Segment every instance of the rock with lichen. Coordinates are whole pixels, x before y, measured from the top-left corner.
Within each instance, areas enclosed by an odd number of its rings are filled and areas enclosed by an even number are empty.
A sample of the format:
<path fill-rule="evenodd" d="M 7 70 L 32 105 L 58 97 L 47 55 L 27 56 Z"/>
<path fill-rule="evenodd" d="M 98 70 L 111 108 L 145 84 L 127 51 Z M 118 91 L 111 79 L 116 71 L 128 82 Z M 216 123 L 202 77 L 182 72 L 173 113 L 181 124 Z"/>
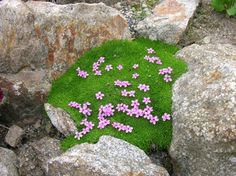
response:
<path fill-rule="evenodd" d="M 6 89 L 8 96 L 8 105 L 3 109 L 1 118 L 9 122 L 15 121 L 22 122 L 23 125 L 33 123 L 43 116 L 43 104 L 50 89 L 51 81 L 57 78 L 67 70 L 84 52 L 109 40 L 116 39 L 126 39 L 130 37 L 129 32 L 128 25 L 126 20 L 119 11 L 102 3 L 96 4 L 90 4 L 82 3 L 59 5 L 54 3 L 38 1 L 34 1 L 24 2 L 20 0 L 4 0 L 0 2 L 0 87 Z"/>
<path fill-rule="evenodd" d="M 143 151 L 136 147 L 122 140 L 109 136 L 102 136 L 97 144 L 90 144 L 86 143 L 77 145 L 70 149 L 59 157 L 52 158 L 48 163 L 48 175 L 52 176 L 65 175 L 75 176 L 82 175 L 80 176 L 90 175 L 99 176 L 97 175 L 106 176 L 136 176 L 140 175 L 155 176 L 168 176 L 168 173 L 163 167 L 153 164 L 148 156 Z"/>
<path fill-rule="evenodd" d="M 191 19 L 200 1 L 198 0 L 192 0 L 188 1 L 184 0 L 164 0 L 157 4 L 156 6 L 153 10 L 153 13 L 138 23 L 137 28 L 138 33 L 142 36 L 146 37 L 152 40 L 162 40 L 168 43 L 173 43 L 175 44 L 179 42 L 188 25 L 189 20 Z"/>
<path fill-rule="evenodd" d="M 224 175 L 231 176 L 236 176 L 236 157 L 235 153 L 236 149 L 236 46 L 228 44 L 214 44 L 198 45 L 194 44 L 181 50 L 177 53 L 177 57 L 181 58 L 187 62 L 189 67 L 189 71 L 176 81 L 173 88 L 173 138 L 170 149 L 170 153 L 175 162 L 175 170 L 179 175 L 192 176 L 220 176 Z"/>

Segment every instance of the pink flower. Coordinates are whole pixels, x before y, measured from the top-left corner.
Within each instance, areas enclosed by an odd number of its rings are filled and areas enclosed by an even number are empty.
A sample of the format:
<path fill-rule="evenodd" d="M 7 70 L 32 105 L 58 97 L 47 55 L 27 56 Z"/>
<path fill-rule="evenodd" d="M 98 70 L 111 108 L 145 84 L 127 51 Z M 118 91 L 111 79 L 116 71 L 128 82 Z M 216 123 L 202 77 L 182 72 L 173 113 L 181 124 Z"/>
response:
<path fill-rule="evenodd" d="M 155 52 L 153 48 L 149 48 L 148 50 L 147 48 L 148 54 L 156 53 Z"/>
<path fill-rule="evenodd" d="M 108 71 L 112 70 L 113 69 L 112 65 L 106 65 L 105 70 Z"/>
<path fill-rule="evenodd" d="M 121 95 L 126 97 L 128 94 L 126 89 L 121 91 Z"/>
<path fill-rule="evenodd" d="M 143 103 L 147 105 L 149 103 L 151 103 L 150 97 L 144 97 L 143 99 Z"/>
<path fill-rule="evenodd" d="M 146 55 L 144 57 L 145 60 L 149 61 L 150 59 L 150 57 Z"/>
<path fill-rule="evenodd" d="M 150 123 L 154 124 L 155 125 L 159 120 L 157 116 L 152 116 L 150 119 Z"/>
<path fill-rule="evenodd" d="M 93 75 L 101 76 L 102 74 L 100 70 L 99 71 L 95 71 L 95 74 Z"/>
<path fill-rule="evenodd" d="M 98 60 L 99 63 L 104 63 L 105 61 L 105 57 L 100 57 Z"/>
<path fill-rule="evenodd" d="M 166 121 L 171 120 L 170 114 L 164 113 L 162 117 L 163 121 Z"/>
<path fill-rule="evenodd" d="M 138 107 L 140 105 L 137 99 L 136 100 L 132 100 L 131 106 L 136 107 Z"/>
<path fill-rule="evenodd" d="M 156 60 L 156 64 L 161 65 L 162 63 L 163 62 L 159 59 L 160 60 Z"/>
<path fill-rule="evenodd" d="M 103 99 L 104 95 L 102 92 L 98 92 L 96 94 L 95 93 L 96 99 L 101 100 Z"/>
<path fill-rule="evenodd" d="M 122 65 L 118 65 L 117 68 L 118 70 L 122 70 L 123 68 L 123 66 Z"/>
<path fill-rule="evenodd" d="M 133 67 L 135 69 L 137 69 L 139 66 L 139 64 L 134 64 Z"/>
<path fill-rule="evenodd" d="M 134 91 L 129 91 L 128 93 L 129 97 L 135 97 L 135 91 L 133 90 Z"/>
<path fill-rule="evenodd" d="M 139 84 L 138 88 L 139 90 L 143 90 L 145 92 L 149 91 L 150 89 L 149 85 L 141 84 Z"/>
<path fill-rule="evenodd" d="M 153 107 L 149 106 L 146 106 L 143 110 L 144 114 L 148 115 L 152 113 L 153 111 Z"/>
<path fill-rule="evenodd" d="M 139 76 L 139 74 L 138 73 L 134 73 L 132 76 L 133 79 L 137 79 Z"/>
<path fill-rule="evenodd" d="M 164 81 L 167 82 L 171 82 L 172 80 L 171 76 L 166 74 L 164 77 Z"/>

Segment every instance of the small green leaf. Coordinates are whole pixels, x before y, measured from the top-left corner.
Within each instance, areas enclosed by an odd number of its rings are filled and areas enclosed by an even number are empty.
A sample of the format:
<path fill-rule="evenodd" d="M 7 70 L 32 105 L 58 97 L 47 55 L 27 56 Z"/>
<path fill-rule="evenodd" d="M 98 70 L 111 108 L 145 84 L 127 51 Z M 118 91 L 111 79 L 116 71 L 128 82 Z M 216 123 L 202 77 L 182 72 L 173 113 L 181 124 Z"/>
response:
<path fill-rule="evenodd" d="M 221 0 L 212 0 L 212 5 L 215 10 L 220 12 L 225 10 L 224 2 Z"/>
<path fill-rule="evenodd" d="M 236 0 L 234 4 L 231 8 L 230 8 L 226 10 L 228 15 L 231 16 L 236 15 Z"/>

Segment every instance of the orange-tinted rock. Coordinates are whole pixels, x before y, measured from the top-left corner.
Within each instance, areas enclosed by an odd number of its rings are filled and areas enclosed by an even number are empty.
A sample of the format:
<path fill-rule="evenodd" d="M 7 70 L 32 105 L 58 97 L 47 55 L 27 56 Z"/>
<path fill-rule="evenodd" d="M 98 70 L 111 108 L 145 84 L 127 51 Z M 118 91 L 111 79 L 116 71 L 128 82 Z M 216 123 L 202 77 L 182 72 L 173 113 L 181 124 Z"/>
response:
<path fill-rule="evenodd" d="M 162 40 L 168 43 L 178 43 L 183 33 L 187 27 L 188 23 L 190 19 L 193 15 L 199 3 L 199 0 L 164 0 L 153 9 L 153 15 L 149 16 L 142 21 L 138 23 L 137 29 L 140 34 L 141 35 L 149 38 L 153 40 Z"/>
<path fill-rule="evenodd" d="M 108 40 L 115 39 L 122 39 L 129 38 L 129 34 L 128 25 L 124 17 L 116 10 L 103 4 L 88 4 L 82 3 L 78 4 L 58 5 L 49 2 L 31 1 L 26 3 L 19 0 L 5 0 L 0 2 L 0 87 L 8 91 L 9 107 L 4 109 L 4 114 L 12 118 L 18 114 L 18 118 L 25 116 L 32 118 L 36 118 L 40 109 L 43 110 L 43 105 L 44 99 L 50 87 L 50 82 L 58 77 L 63 73 L 86 51 L 103 43 Z M 11 112 L 5 112 L 6 109 L 11 110 Z M 33 104 L 35 107 L 30 108 Z"/>

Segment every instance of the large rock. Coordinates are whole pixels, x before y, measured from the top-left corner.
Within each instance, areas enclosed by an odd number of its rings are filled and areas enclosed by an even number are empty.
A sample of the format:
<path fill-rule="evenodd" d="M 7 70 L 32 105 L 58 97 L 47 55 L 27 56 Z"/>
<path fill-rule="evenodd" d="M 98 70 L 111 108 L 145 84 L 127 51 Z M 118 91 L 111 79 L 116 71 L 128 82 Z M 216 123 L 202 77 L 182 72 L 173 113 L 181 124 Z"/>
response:
<path fill-rule="evenodd" d="M 66 136 L 73 134 L 77 131 L 76 125 L 75 123 L 67 112 L 60 108 L 56 108 L 49 104 L 50 103 L 45 103 L 45 110 L 52 123 L 56 128 L 59 131 Z"/>
<path fill-rule="evenodd" d="M 3 176 L 18 176 L 18 174 L 16 166 L 16 160 L 17 158 L 14 152 L 8 149 L 0 147 L 0 175 Z"/>
<path fill-rule="evenodd" d="M 186 61 L 189 66 L 189 71 L 176 81 L 173 90 L 173 139 L 170 149 L 170 153 L 175 161 L 175 168 L 179 175 L 188 176 L 236 176 L 236 157 L 235 153 L 236 149 L 236 46 L 225 44 L 209 44 L 200 46 L 195 44 L 180 50 L 176 56 Z"/>
<path fill-rule="evenodd" d="M 167 176 L 169 175 L 165 169 L 159 166 L 152 164 L 150 159 L 148 157 L 143 151 L 136 147 L 124 141 L 108 136 L 102 136 L 97 144 L 91 144 L 85 143 L 74 147 L 70 149 L 65 153 L 58 157 L 51 159 L 48 163 L 48 174 L 52 176 L 62 175 L 79 176 L 77 175 L 84 176 L 136 176 L 140 175 L 151 176 Z"/>
<path fill-rule="evenodd" d="M 153 10 L 153 14 L 147 17 L 142 21 L 138 22 L 137 30 L 139 34 L 148 38 L 152 40 L 162 40 L 168 43 L 174 43 L 174 44 L 178 43 L 186 28 L 190 19 L 193 15 L 199 3 L 199 0 L 163 0 L 161 3 L 156 6 Z"/>
<path fill-rule="evenodd" d="M 47 161 L 53 158 L 62 154 L 60 150 L 60 142 L 59 140 L 47 137 L 45 137 L 37 141 L 33 142 L 23 145 L 19 150 L 18 163 L 19 171 L 20 175 L 35 176 L 41 176 L 46 174 L 47 166 Z"/>
<path fill-rule="evenodd" d="M 5 119 L 8 120 L 16 117 L 21 120 L 27 118 L 30 120 L 39 117 L 43 108 L 43 102 L 50 88 L 50 82 L 66 71 L 85 51 L 101 44 L 108 40 L 129 38 L 128 24 L 122 15 L 116 10 L 103 4 L 89 4 L 81 3 L 77 4 L 59 5 L 47 2 L 31 1 L 26 3 L 19 0 L 4 0 L 0 2 L 0 87 L 9 90 L 8 96 L 9 102 L 9 106 L 5 108 Z"/>

